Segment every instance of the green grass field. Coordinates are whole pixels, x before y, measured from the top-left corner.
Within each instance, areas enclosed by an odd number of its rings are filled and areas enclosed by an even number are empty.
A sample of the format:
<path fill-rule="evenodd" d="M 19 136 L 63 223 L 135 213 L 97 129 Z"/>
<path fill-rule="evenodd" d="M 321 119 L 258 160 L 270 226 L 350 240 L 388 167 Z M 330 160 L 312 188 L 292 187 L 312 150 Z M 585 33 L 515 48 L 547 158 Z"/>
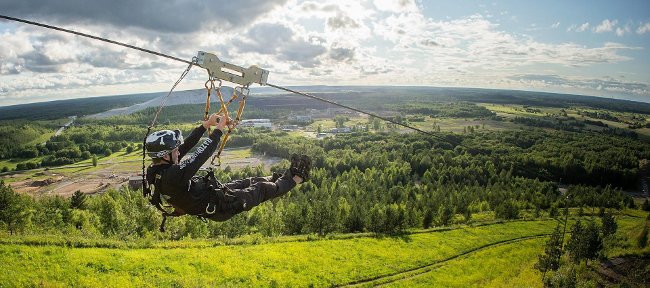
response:
<path fill-rule="evenodd" d="M 312 285 L 318 287 L 346 285 L 376 279 L 392 279 L 394 285 L 407 287 L 416 286 L 488 286 L 501 287 L 542 286 L 538 272 L 531 268 L 547 237 L 525 238 L 550 233 L 558 222 L 554 220 L 519 221 L 445 230 L 422 231 L 397 237 L 374 238 L 363 235 L 308 241 L 303 237 L 280 237 L 274 243 L 226 245 L 221 242 L 197 241 L 193 240 L 158 243 L 148 248 L 71 248 L 65 245 L 25 245 L 4 235 L 0 245 L 0 282 L 7 286 L 42 286 L 51 287 L 88 286 L 92 287 L 163 286 L 216 286 L 239 287 L 262 286 L 303 287 Z M 620 235 L 633 232 L 645 219 L 621 215 Z M 414 275 L 404 273 L 422 267 L 431 267 L 430 271 Z"/>
<path fill-rule="evenodd" d="M 539 273 L 533 266 L 537 257 L 543 249 L 546 240 L 545 236 L 513 242 L 495 246 L 469 254 L 465 257 L 460 257 L 433 268 L 430 272 L 405 278 L 387 285 L 387 287 L 541 287 L 542 285 Z"/>

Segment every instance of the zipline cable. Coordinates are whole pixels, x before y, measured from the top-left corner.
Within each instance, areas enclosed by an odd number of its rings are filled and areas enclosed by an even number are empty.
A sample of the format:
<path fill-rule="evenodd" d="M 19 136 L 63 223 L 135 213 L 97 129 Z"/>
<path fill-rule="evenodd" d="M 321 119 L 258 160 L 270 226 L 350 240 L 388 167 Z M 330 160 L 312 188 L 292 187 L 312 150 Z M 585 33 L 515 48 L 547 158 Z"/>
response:
<path fill-rule="evenodd" d="M 92 35 L 41 23 L 3 15 L 0 15 L 0 18 L 55 30 L 76 35 L 93 39 L 117 45 L 147 53 L 188 64 L 190 66 L 197 65 L 195 61 L 189 61 L 162 53 L 116 41 Z M 400 123 L 391 119 L 345 105 L 341 104 L 319 97 L 287 88 L 267 83 L 268 86 L 288 92 L 310 98 L 337 106 L 380 119 L 384 121 L 410 129 L 427 135 L 442 141 L 451 141 L 448 139 L 444 139 L 438 135 L 420 129 L 406 124 Z M 150 127 L 154 125 L 156 119 L 154 119 Z M 174 86 L 180 82 L 180 78 Z M 156 118 L 160 111 L 159 108 Z M 188 69 L 187 68 L 185 73 L 186 75 Z"/>
<path fill-rule="evenodd" d="M 0 15 L 0 17 L 5 19 L 37 26 L 60 31 L 101 41 L 137 50 L 147 53 L 170 59 L 177 61 L 183 62 L 187 64 L 192 64 L 192 62 L 179 58 L 162 53 L 142 48 L 135 46 L 112 40 L 88 34 L 75 31 L 54 26 L 31 21 L 13 17 L 8 16 Z"/>

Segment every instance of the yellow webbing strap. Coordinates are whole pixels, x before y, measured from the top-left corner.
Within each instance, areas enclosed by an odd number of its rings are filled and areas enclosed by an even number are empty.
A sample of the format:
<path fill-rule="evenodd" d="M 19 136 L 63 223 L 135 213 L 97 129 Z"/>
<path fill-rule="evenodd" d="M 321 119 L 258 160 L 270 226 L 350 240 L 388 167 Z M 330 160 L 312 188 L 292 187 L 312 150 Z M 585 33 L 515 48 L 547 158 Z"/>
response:
<path fill-rule="evenodd" d="M 204 121 L 207 121 L 209 118 L 210 103 L 211 93 L 212 89 L 214 89 L 214 81 L 211 77 L 210 79 L 206 81 L 204 85 L 207 91 L 207 95 L 206 102 L 205 110 Z M 210 127 L 208 127 L 208 136 L 210 133 Z M 208 87 L 208 83 L 210 83 L 210 87 Z"/>
<path fill-rule="evenodd" d="M 221 160 L 220 156 L 223 151 L 228 140 L 230 135 L 234 129 L 239 123 L 245 106 L 245 102 L 248 95 L 248 93 L 243 93 L 243 89 L 249 89 L 246 87 L 241 87 L 241 92 L 242 98 L 239 103 L 240 103 L 235 120 L 233 120 L 233 123 L 227 123 L 228 130 L 225 135 L 220 144 L 219 150 L 215 156 L 211 160 L 211 165 L 220 166 L 221 164 Z M 226 103 L 224 101 L 219 89 L 217 89 L 217 93 L 221 102 L 221 108 L 217 114 L 225 113 L 224 114 L 228 120 L 229 116 L 227 108 L 237 97 L 238 99 L 237 91 L 236 87 L 233 92 L 232 98 Z M 216 158 L 219 164 L 215 165 L 214 162 Z"/>

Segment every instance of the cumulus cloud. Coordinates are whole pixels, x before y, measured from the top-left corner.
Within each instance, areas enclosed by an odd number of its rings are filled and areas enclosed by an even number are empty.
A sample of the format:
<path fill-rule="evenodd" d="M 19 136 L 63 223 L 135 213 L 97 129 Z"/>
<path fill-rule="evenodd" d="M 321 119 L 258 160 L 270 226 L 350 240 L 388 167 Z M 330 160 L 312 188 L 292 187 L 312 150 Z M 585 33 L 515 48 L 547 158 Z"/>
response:
<path fill-rule="evenodd" d="M 624 36 L 624 35 L 629 33 L 631 32 L 631 28 L 630 28 L 629 24 L 622 27 L 617 27 L 616 30 L 616 35 L 620 37 Z"/>
<path fill-rule="evenodd" d="M 355 49 L 353 48 L 339 48 L 333 47 L 332 49 L 331 47 L 329 54 L 330 58 L 336 61 L 341 62 L 348 62 L 354 59 L 355 53 Z"/>
<path fill-rule="evenodd" d="M 305 39 L 296 33 L 289 27 L 283 24 L 277 23 L 259 23 L 252 27 L 245 33 L 245 37 L 235 40 L 234 45 L 238 52 L 264 54 L 269 55 L 283 61 L 291 61 L 305 67 L 313 67 L 319 63 L 318 57 L 327 52 L 326 48 L 317 38 Z"/>
<path fill-rule="evenodd" d="M 19 1 L 0 1 L 0 11 L 4 11 L 12 16 L 39 19 L 58 24 L 95 23 L 106 24 L 118 27 L 137 27 L 155 31 L 183 33 L 192 32 L 214 23 L 224 29 L 248 24 L 256 18 L 274 8 L 284 4 L 287 0 L 242 0 L 238 1 L 220 0 L 211 1 L 191 0 L 167 1 L 146 0 L 136 1 L 121 0 L 109 1 L 93 1 L 89 4 L 85 1 L 73 0 L 49 1 L 23 0 Z"/>
<path fill-rule="evenodd" d="M 615 20 L 611 21 L 608 19 L 604 19 L 598 26 L 594 27 L 593 31 L 597 33 L 611 32 L 616 25 L 618 24 L 618 20 Z"/>
<path fill-rule="evenodd" d="M 650 32 L 650 22 L 648 22 L 643 24 L 642 24 L 637 28 L 636 33 L 639 34 L 644 34 L 648 32 Z"/>
<path fill-rule="evenodd" d="M 374 6 L 380 11 L 390 12 L 395 13 L 410 13 L 419 11 L 418 7 L 414 0 L 374 0 Z"/>
<path fill-rule="evenodd" d="M 590 26 L 589 21 L 578 26 L 574 25 L 571 26 L 567 31 L 583 32 L 587 30 Z"/>
<path fill-rule="evenodd" d="M 604 90 L 614 92 L 621 92 L 639 95 L 648 95 L 650 92 L 650 86 L 645 83 L 631 82 L 615 79 L 612 77 L 606 77 L 601 79 L 595 78 L 571 78 L 554 75 L 530 74 L 526 74 L 522 75 L 515 75 L 508 78 L 512 80 L 523 82 L 527 85 L 558 86 L 562 86 L 590 90 Z"/>
<path fill-rule="evenodd" d="M 357 28 L 360 26 L 355 20 L 348 16 L 343 14 L 336 15 L 338 16 L 328 18 L 327 23 L 328 26 L 333 29 L 350 28 Z"/>
<path fill-rule="evenodd" d="M 555 29 L 559 27 L 560 26 L 560 22 L 557 22 L 553 24 L 552 23 L 551 28 Z"/>

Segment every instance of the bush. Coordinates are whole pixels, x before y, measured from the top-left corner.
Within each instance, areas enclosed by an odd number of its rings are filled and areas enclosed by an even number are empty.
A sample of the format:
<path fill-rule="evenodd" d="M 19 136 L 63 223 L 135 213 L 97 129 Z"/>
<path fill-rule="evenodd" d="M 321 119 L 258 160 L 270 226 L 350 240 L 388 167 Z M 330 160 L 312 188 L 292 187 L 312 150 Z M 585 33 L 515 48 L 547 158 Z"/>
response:
<path fill-rule="evenodd" d="M 0 223 L 4 224 L 12 235 L 22 230 L 27 226 L 28 226 L 31 220 L 29 197 L 20 195 L 14 192 L 10 186 L 5 186 L 4 182 L 0 180 Z"/>
<path fill-rule="evenodd" d="M 642 210 L 645 211 L 646 211 L 650 212 L 650 203 L 648 199 L 646 198 L 643 204 L 642 205 Z"/>
<path fill-rule="evenodd" d="M 84 160 L 90 159 L 92 156 L 92 154 L 88 151 L 83 151 L 81 154 L 81 158 Z"/>
<path fill-rule="evenodd" d="M 26 168 L 29 169 L 35 169 L 40 167 L 40 164 L 35 162 L 29 162 L 25 163 Z"/>
<path fill-rule="evenodd" d="M 496 217 L 499 218 L 508 220 L 510 219 L 514 219 L 518 218 L 519 214 L 519 210 L 516 204 L 511 200 L 507 200 L 498 205 L 495 210 Z"/>
<path fill-rule="evenodd" d="M 648 225 L 645 225 L 643 230 L 642 231 L 639 235 L 637 239 L 637 244 L 639 248 L 644 248 L 647 246 L 648 238 Z"/>
<path fill-rule="evenodd" d="M 26 163 L 18 163 L 16 166 L 16 171 L 22 170 L 26 170 L 27 169 L 26 167 Z"/>

